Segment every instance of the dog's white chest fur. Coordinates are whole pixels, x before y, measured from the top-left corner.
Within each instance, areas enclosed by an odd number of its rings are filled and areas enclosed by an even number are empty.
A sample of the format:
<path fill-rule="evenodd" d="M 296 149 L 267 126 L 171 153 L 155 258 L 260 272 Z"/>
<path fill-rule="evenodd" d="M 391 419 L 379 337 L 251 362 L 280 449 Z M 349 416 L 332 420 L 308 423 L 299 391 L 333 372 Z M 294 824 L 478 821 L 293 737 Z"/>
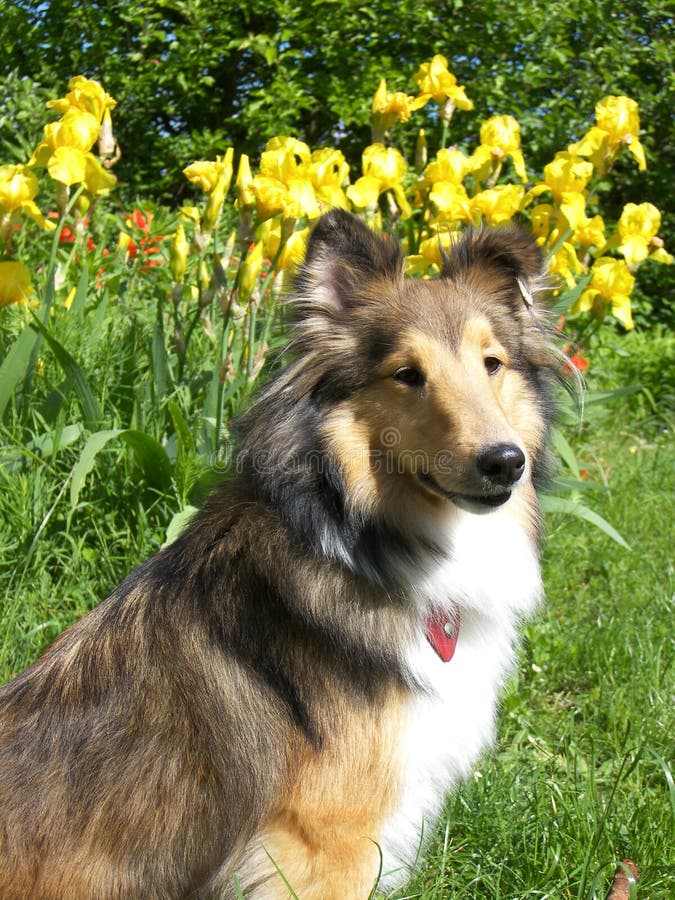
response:
<path fill-rule="evenodd" d="M 531 539 L 502 509 L 485 516 L 459 512 L 451 527 L 450 556 L 418 590 L 420 607 L 430 603 L 460 610 L 461 624 L 455 654 L 449 662 L 443 662 L 421 632 L 417 641 L 409 648 L 408 665 L 415 677 L 428 688 L 412 695 L 406 714 L 405 733 L 401 735 L 403 781 L 400 804 L 384 828 L 381 840 L 383 862 L 381 887 L 388 889 L 406 880 L 424 837 L 433 828 L 451 786 L 469 774 L 478 756 L 493 741 L 495 710 L 499 691 L 514 662 L 517 622 L 534 609 L 542 591 L 538 560 Z"/>

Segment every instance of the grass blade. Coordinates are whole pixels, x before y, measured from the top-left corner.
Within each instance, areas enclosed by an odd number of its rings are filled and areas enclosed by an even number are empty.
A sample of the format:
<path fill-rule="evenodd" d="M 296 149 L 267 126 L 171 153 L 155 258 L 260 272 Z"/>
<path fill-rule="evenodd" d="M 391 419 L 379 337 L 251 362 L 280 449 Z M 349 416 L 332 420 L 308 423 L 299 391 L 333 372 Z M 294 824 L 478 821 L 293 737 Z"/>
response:
<path fill-rule="evenodd" d="M 166 396 L 168 392 L 168 386 L 172 378 L 166 351 L 163 329 L 161 321 L 157 321 L 154 327 L 151 348 L 151 353 L 152 369 L 154 376 L 156 396 L 161 399 Z"/>
<path fill-rule="evenodd" d="M 73 300 L 69 311 L 71 315 L 74 315 L 81 318 L 84 314 L 88 292 L 89 278 L 88 267 L 84 264 L 78 282 Z"/>
<path fill-rule="evenodd" d="M 571 446 L 564 436 L 557 428 L 553 427 L 550 432 L 551 443 L 558 454 L 572 472 L 577 480 L 581 480 L 578 462 L 575 454 Z"/>
<path fill-rule="evenodd" d="M 180 449 L 183 454 L 194 454 L 195 450 L 195 443 L 188 424 L 178 404 L 173 399 L 169 399 L 167 406 L 178 440 Z"/>
<path fill-rule="evenodd" d="M 26 327 L 18 336 L 0 367 L 0 418 L 3 414 L 5 409 L 16 386 L 26 373 L 33 349 L 36 344 L 37 338 L 32 328 Z"/>
<path fill-rule="evenodd" d="M 167 546 L 174 542 L 182 533 L 199 510 L 193 506 L 189 505 L 176 513 L 172 518 L 167 527 L 165 540 L 162 546 Z"/>
<path fill-rule="evenodd" d="M 129 429 L 119 433 L 120 439 L 132 449 L 137 463 L 141 468 L 149 485 L 159 491 L 165 492 L 170 491 L 172 484 L 172 465 L 164 448 L 153 436 L 141 431 Z"/>
<path fill-rule="evenodd" d="M 67 350 L 63 346 L 35 316 L 30 326 L 41 334 L 49 345 L 67 377 L 72 378 L 72 385 L 80 405 L 85 423 L 90 426 L 99 424 L 103 418 L 97 401 L 80 366 Z"/>
<path fill-rule="evenodd" d="M 149 485 L 156 489 L 164 492 L 170 490 L 172 483 L 172 473 L 171 464 L 166 452 L 156 439 L 147 433 L 134 430 L 111 429 L 95 432 L 88 439 L 78 461 L 73 468 L 72 473 L 70 496 L 71 508 L 75 509 L 86 477 L 92 470 L 97 456 L 109 441 L 118 438 L 133 450 L 136 461 L 142 470 Z"/>
<path fill-rule="evenodd" d="M 625 549 L 630 550 L 630 546 L 614 527 L 597 513 L 578 501 L 550 495 L 544 495 L 539 498 L 542 509 L 545 513 L 562 513 L 576 516 L 592 524 Z"/>
<path fill-rule="evenodd" d="M 72 471 L 70 495 L 70 502 L 73 509 L 77 506 L 80 492 L 84 484 L 86 477 L 93 468 L 97 454 L 105 445 L 109 441 L 120 433 L 119 429 L 94 432 L 88 439 L 79 458 Z"/>
<path fill-rule="evenodd" d="M 661 768 L 663 772 L 668 789 L 670 804 L 673 818 L 675 821 L 675 780 L 670 769 L 668 764 L 661 755 L 651 748 L 647 748 L 650 755 L 654 758 Z"/>
<path fill-rule="evenodd" d="M 274 866 L 289 893 L 290 900 L 299 900 L 297 893 L 294 890 L 274 858 L 263 845 L 263 849 Z"/>

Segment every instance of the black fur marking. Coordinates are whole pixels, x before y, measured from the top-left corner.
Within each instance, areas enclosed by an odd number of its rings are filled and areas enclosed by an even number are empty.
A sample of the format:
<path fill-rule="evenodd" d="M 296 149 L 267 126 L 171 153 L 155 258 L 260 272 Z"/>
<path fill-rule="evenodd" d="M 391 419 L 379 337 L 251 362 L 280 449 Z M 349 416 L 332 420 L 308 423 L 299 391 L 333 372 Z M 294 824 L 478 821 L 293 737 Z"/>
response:
<path fill-rule="evenodd" d="M 391 334 L 386 334 L 383 332 L 373 334 L 370 338 L 366 350 L 366 356 L 371 366 L 376 367 L 389 354 L 393 352 L 397 345 L 397 341 L 395 336 Z"/>
<path fill-rule="evenodd" d="M 311 399 L 321 406 L 332 406 L 346 400 L 363 386 L 363 381 L 354 379 L 350 380 L 340 372 L 329 371 L 323 374 L 312 390 Z"/>
<path fill-rule="evenodd" d="M 258 675 L 286 706 L 297 725 L 302 729 L 310 743 L 319 748 L 321 738 L 310 716 L 309 708 L 302 696 L 296 679 L 289 664 L 282 661 L 284 655 L 288 655 L 288 647 L 299 641 L 304 644 L 302 633 L 306 631 L 302 619 L 292 614 L 283 598 L 264 575 L 246 567 L 239 576 L 235 589 L 246 601 L 240 605 L 239 616 L 234 623 L 229 643 L 234 656 L 251 668 Z"/>
<path fill-rule="evenodd" d="M 430 559 L 443 556 L 441 550 L 405 536 L 385 523 L 372 521 L 364 524 L 358 532 L 350 550 L 354 571 L 365 576 L 372 582 L 383 587 L 389 587 L 404 579 L 408 578 L 411 572 L 417 572 L 421 575 Z"/>
<path fill-rule="evenodd" d="M 399 241 L 376 235 L 361 221 L 343 210 L 336 209 L 319 219 L 311 234 L 304 265 L 311 265 L 319 254 L 327 254 L 346 263 L 347 265 L 370 275 L 376 274 L 388 277 L 395 277 L 400 274 L 403 261 Z"/>
<path fill-rule="evenodd" d="M 384 358 L 396 348 L 396 337 L 390 334 L 376 333 L 369 336 L 363 347 L 359 351 L 366 364 L 357 370 L 338 363 L 324 372 L 320 377 L 311 392 L 311 399 L 321 406 L 333 406 L 348 399 L 372 380 L 375 376 L 375 371 Z"/>
<path fill-rule="evenodd" d="M 498 229 L 467 232 L 462 240 L 453 245 L 448 253 L 443 252 L 443 265 L 440 277 L 453 279 L 475 268 L 491 268 L 496 271 L 502 271 L 516 279 L 521 279 L 526 282 L 541 275 L 544 268 L 541 251 L 529 235 L 515 227 L 504 227 Z"/>

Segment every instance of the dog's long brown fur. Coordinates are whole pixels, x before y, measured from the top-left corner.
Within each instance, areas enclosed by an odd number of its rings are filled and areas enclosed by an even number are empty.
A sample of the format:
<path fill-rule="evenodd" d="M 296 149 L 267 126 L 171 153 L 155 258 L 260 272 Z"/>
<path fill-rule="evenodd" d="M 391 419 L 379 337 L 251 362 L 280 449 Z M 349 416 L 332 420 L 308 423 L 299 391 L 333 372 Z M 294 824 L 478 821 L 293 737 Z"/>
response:
<path fill-rule="evenodd" d="M 262 822 L 268 822 L 269 844 L 312 846 L 351 864 L 351 847 L 340 846 L 340 830 L 353 828 L 353 816 L 377 821 L 382 811 L 372 804 L 372 766 L 385 786 L 393 735 L 378 729 L 373 713 L 386 702 L 394 702 L 398 687 L 393 679 L 369 681 L 378 672 L 360 671 L 360 645 L 367 640 L 366 622 L 352 621 L 344 640 L 352 641 L 351 659 L 337 654 L 319 628 L 340 620 L 351 586 L 288 549 L 293 543 L 271 516 L 243 499 L 232 505 L 214 500 L 178 548 L 131 576 L 111 597 L 62 636 L 39 662 L 8 686 L 3 693 L 1 799 L 3 818 L 0 897 L 182 897 L 205 886 L 215 874 L 214 895 L 222 862 L 243 857 L 245 844 Z M 316 625 L 309 620 L 299 634 L 279 596 L 297 595 L 318 611 Z M 344 747 L 357 747 L 361 760 L 344 759 Z M 303 819 L 315 820 L 315 834 L 304 833 Z M 262 594 L 269 601 L 266 609 L 255 602 Z"/>
<path fill-rule="evenodd" d="M 35 664 L 0 691 L 0 896 L 1 900 L 214 897 L 235 897 L 235 884 L 254 899 L 289 896 L 276 865 L 302 898 L 367 898 L 379 870 L 378 840 L 401 803 L 406 775 L 401 739 L 410 719 L 413 700 L 427 690 L 409 658 L 418 643 L 426 600 L 416 601 L 416 586 L 446 553 L 440 531 L 459 516 L 500 517 L 536 548 L 540 523 L 533 482 L 543 468 L 550 401 L 546 385 L 556 362 L 542 326 L 529 305 L 543 267 L 531 240 L 510 230 L 472 235 L 450 255 L 442 278 L 427 283 L 402 279 L 400 251 L 391 240 L 377 238 L 345 214 L 333 212 L 316 227 L 296 289 L 295 361 L 275 379 L 242 423 L 237 468 L 179 539 L 132 573 L 104 602 L 63 634 Z M 527 461 L 525 479 L 511 491 L 475 471 L 475 460 L 486 447 L 521 445 Z M 515 638 L 515 617 L 498 638 L 507 671 Z M 469 611 L 462 626 L 468 652 L 475 614 Z M 485 360 L 497 358 L 502 368 L 486 377 Z M 450 463 L 441 470 L 433 461 L 450 449 Z M 398 436 L 393 447 L 386 430 L 394 424 Z M 423 389 L 413 382 L 424 371 Z"/>

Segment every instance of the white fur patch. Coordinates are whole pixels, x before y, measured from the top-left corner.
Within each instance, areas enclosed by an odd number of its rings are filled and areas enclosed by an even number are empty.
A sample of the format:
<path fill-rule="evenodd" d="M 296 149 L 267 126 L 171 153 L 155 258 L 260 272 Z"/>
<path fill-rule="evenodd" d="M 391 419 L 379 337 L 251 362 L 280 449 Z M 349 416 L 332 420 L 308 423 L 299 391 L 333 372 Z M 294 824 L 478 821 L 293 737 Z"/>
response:
<path fill-rule="evenodd" d="M 403 758 L 403 783 L 400 806 L 385 826 L 381 837 L 383 860 L 381 887 L 389 891 L 408 878 L 424 836 L 434 827 L 450 787 L 469 774 L 480 753 L 494 741 L 494 720 L 498 694 L 514 662 L 518 621 L 533 610 L 543 593 L 537 555 L 529 537 L 508 513 L 508 505 L 483 516 L 454 508 L 449 531 L 449 556 L 415 593 L 420 611 L 420 634 L 408 651 L 408 667 L 415 680 L 427 686 L 412 697 L 407 713 L 407 731 L 400 736 Z M 460 610 L 461 622 L 455 655 L 448 663 L 442 662 L 423 635 L 422 621 L 429 606 Z"/>

